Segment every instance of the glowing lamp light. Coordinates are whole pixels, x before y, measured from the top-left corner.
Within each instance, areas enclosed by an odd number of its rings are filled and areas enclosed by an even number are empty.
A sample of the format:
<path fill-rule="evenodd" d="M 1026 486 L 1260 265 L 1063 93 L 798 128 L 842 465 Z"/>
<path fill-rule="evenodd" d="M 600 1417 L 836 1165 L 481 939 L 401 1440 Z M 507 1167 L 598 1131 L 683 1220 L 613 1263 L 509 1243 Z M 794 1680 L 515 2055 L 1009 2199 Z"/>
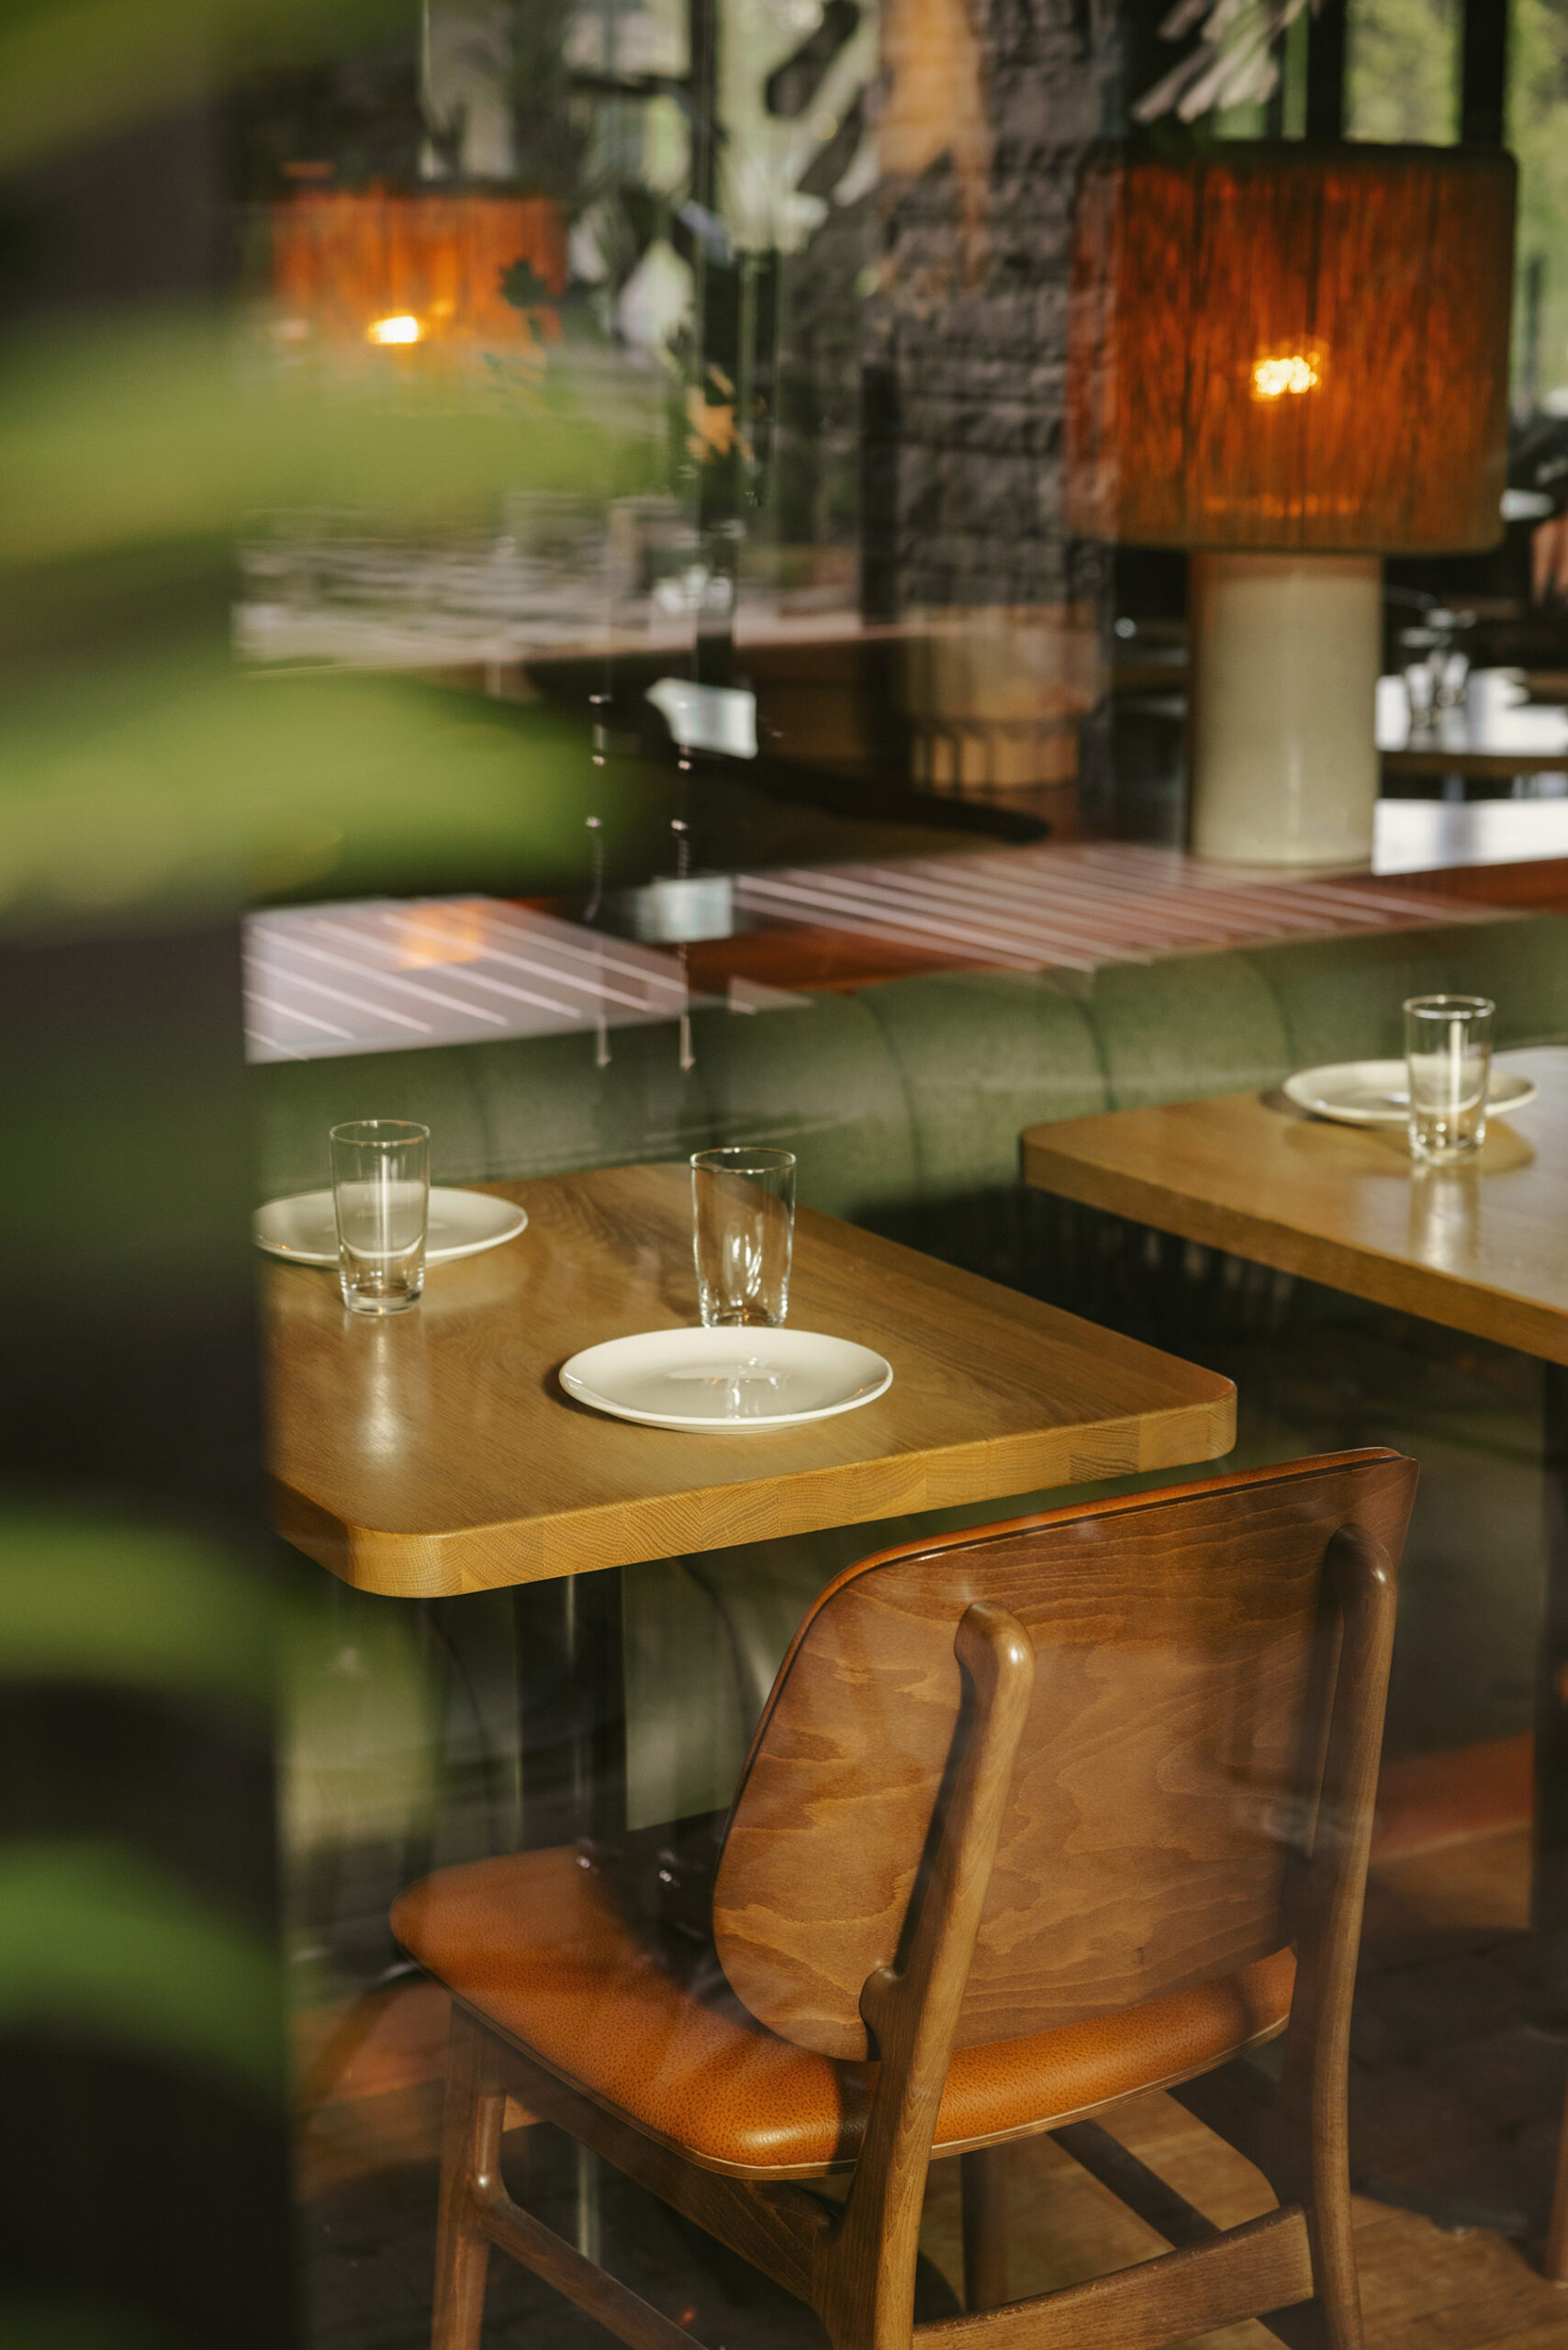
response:
<path fill-rule="evenodd" d="M 1252 395 L 1255 399 L 1271 401 L 1291 395 L 1304 395 L 1317 386 L 1321 380 L 1318 364 L 1305 353 L 1295 353 L 1260 358 L 1254 364 L 1252 371 Z"/>
<path fill-rule="evenodd" d="M 1224 140 L 1200 155 L 1170 156 L 1110 150 L 1091 161 L 1078 199 L 1070 333 L 1066 494 L 1069 527 L 1082 535 L 1162 547 L 1380 554 L 1482 550 L 1496 543 L 1505 470 L 1515 165 L 1502 151 Z"/>
<path fill-rule="evenodd" d="M 552 197 L 461 193 L 370 194 L 305 185 L 268 207 L 271 288 L 275 317 L 308 321 L 309 341 L 328 367 L 352 349 L 380 352 L 394 371 L 427 359 L 450 375 L 488 366 L 493 354 L 508 352 L 542 363 L 544 344 L 560 333 L 554 305 L 568 281 L 567 221 L 563 207 Z M 521 263 L 547 297 L 522 312 L 507 300 L 502 286 Z"/>
<path fill-rule="evenodd" d="M 1189 799 L 1192 845 L 1199 855 L 1243 865 L 1354 866 L 1370 858 L 1379 775 L 1374 725 L 1385 555 L 1480 551 L 1497 543 L 1506 469 L 1515 164 L 1500 149 L 1225 141 L 1196 152 L 1102 150 L 1087 164 L 1078 196 L 1069 330 L 1066 521 L 1081 536 L 1189 551 Z"/>

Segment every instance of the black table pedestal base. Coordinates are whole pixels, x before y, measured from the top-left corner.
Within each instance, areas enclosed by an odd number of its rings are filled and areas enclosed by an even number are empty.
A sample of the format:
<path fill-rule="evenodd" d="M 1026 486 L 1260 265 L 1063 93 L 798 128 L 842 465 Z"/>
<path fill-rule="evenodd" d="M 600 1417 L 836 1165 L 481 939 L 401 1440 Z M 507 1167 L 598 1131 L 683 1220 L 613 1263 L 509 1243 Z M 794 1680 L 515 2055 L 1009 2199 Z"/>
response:
<path fill-rule="evenodd" d="M 610 1570 L 520 1585 L 513 1592 L 520 1720 L 522 1824 L 521 1849 L 530 1850 L 583 1841 L 608 1841 L 623 1833 L 626 1821 L 625 1738 L 621 1571 Z"/>
<path fill-rule="evenodd" d="M 622 1835 L 626 1823 L 625 1713 L 621 1571 L 611 1570 L 520 1585 L 513 1592 L 521 1746 L 521 1849 L 533 1850 L 566 1843 L 603 1843 Z M 603 2197 L 599 2165 L 589 2148 L 575 2150 L 573 2242 L 583 2257 L 600 2262 L 603 2229 Z"/>

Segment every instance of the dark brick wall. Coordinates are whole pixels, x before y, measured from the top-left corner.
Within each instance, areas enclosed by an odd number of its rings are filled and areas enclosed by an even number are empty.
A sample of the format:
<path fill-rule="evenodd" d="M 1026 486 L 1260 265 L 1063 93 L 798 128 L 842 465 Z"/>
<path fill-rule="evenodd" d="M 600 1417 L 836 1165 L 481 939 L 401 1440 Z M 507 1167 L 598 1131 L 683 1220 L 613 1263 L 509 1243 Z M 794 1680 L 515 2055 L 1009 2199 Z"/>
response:
<path fill-rule="evenodd" d="M 924 605 L 1043 604 L 1098 592 L 1098 557 L 1068 543 L 1061 523 L 1061 454 L 1071 207 L 1084 151 L 1122 120 L 1126 11 L 1113 0 L 978 0 L 969 9 L 990 149 L 978 159 L 959 132 L 917 173 L 891 178 L 857 207 L 835 208 L 789 273 L 783 338 L 779 490 L 783 534 L 797 543 L 856 544 L 869 490 L 868 573 L 884 611 Z M 862 382 L 868 369 L 872 448 L 862 460 Z M 883 104 L 899 106 L 896 72 Z"/>

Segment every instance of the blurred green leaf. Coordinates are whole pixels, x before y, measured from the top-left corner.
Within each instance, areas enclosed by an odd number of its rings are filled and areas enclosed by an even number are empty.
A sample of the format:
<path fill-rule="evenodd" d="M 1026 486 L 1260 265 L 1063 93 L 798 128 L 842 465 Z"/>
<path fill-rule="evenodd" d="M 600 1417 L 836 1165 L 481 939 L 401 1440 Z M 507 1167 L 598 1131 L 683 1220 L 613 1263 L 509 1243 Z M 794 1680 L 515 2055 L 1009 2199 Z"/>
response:
<path fill-rule="evenodd" d="M 225 319 L 189 314 L 40 331 L 10 348 L 0 381 L 0 564 L 14 569 L 120 546 L 232 534 L 248 516 L 267 509 L 323 507 L 362 509 L 407 529 L 492 520 L 502 494 L 535 487 L 609 498 L 648 485 L 656 463 L 654 412 L 616 428 L 580 408 L 570 383 L 550 391 L 421 375 L 402 365 L 400 353 L 370 353 L 341 374 L 305 365 L 290 373 Z"/>
<path fill-rule="evenodd" d="M 276 1957 L 257 1937 L 140 1855 L 103 1843 L 40 1841 L 0 1844 L 0 2034 L 42 2026 L 75 2038 L 95 2037 L 205 2076 L 217 2076 L 250 2098 L 271 2107 L 281 2102 L 280 1973 Z"/>
<path fill-rule="evenodd" d="M 0 8 L 0 162 L 15 167 L 137 118 L 169 114 L 211 92 L 238 63 L 331 50 L 331 44 L 408 22 L 411 11 L 399 0 L 7 0 Z"/>
<path fill-rule="evenodd" d="M 515 707 L 386 676 L 325 672 L 307 676 L 239 672 L 196 656 L 94 672 L 0 707 L 0 905 L 23 917 L 64 910 L 81 915 L 173 900 L 217 902 L 301 887 L 492 887 L 518 895 L 586 886 L 590 855 L 585 818 L 598 813 L 618 856 L 655 856 L 668 783 L 662 770 L 622 758 L 593 767 L 582 729 L 546 707 Z"/>
<path fill-rule="evenodd" d="M 0 1518 L 0 1678 L 109 1682 L 270 1708 L 275 1700 L 278 1662 L 273 1604 L 262 1578 L 222 1549 L 188 1533 L 140 1521 L 83 1516 L 75 1520 L 41 1508 L 6 1511 Z"/>

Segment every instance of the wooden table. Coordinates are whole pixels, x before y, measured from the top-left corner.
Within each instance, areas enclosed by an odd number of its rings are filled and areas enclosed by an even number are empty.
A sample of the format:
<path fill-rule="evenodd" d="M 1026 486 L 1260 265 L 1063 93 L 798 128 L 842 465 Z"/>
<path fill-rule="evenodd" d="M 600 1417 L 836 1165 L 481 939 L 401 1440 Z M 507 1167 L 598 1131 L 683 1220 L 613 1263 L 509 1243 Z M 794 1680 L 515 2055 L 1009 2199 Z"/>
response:
<path fill-rule="evenodd" d="M 854 1413 L 773 1434 L 689 1435 L 620 1422 L 573 1403 L 558 1386 L 559 1366 L 584 1345 L 696 1320 L 689 1169 L 666 1165 L 615 1169 L 489 1187 L 526 1206 L 531 1224 L 520 1239 L 488 1254 L 431 1270 L 418 1311 L 379 1322 L 345 1312 L 330 1273 L 274 1264 L 265 1274 L 275 1524 L 297 1547 L 358 1588 L 422 1603 L 487 1588 L 513 1587 L 529 1844 L 620 1833 L 626 1823 L 620 1577 L 610 1568 L 1215 1457 L 1234 1443 L 1235 1393 L 1228 1381 L 822 1214 L 799 1215 L 790 1319 L 876 1347 L 895 1370 L 890 1393 Z"/>
<path fill-rule="evenodd" d="M 802 1210 L 798 1220 L 790 1319 L 875 1347 L 893 1364 L 894 1384 L 879 1401 L 839 1417 L 768 1435 L 679 1434 L 611 1420 L 567 1399 L 555 1375 L 568 1355 L 599 1339 L 695 1322 L 689 1174 L 684 1165 L 614 1169 L 491 1187 L 528 1209 L 528 1232 L 500 1250 L 432 1270 L 419 1310 L 380 1322 L 346 1314 L 328 1273 L 273 1264 L 265 1276 L 276 1525 L 290 1540 L 352 1584 L 389 1595 L 426 1597 L 569 1576 L 646 1560 L 1214 1458 L 1234 1442 L 1234 1390 L 1226 1380 L 826 1216 Z"/>
<path fill-rule="evenodd" d="M 1568 1048 L 1544 1047 L 1498 1057 L 1539 1080 L 1540 1099 L 1506 1122 L 1493 1120 L 1476 1168 L 1413 1169 L 1403 1132 L 1348 1128 L 1305 1115 L 1278 1094 L 1242 1093 L 1036 1125 L 1023 1135 L 1024 1177 L 1038 1187 L 1562 1364 L 1568 1364 Z"/>
<path fill-rule="evenodd" d="M 1536 1916 L 1544 1971 L 1558 2002 L 1568 2008 L 1568 1048 L 1543 1047 L 1499 1057 L 1540 1083 L 1538 1102 L 1492 1125 L 1475 1167 L 1415 1169 L 1401 1132 L 1350 1129 L 1307 1116 L 1277 1094 L 1238 1094 L 1036 1125 L 1022 1136 L 1025 1179 L 1043 1189 L 1535 1355 L 1547 1364 L 1545 1450 L 1550 1528 L 1546 1625 L 1537 1714 Z"/>

